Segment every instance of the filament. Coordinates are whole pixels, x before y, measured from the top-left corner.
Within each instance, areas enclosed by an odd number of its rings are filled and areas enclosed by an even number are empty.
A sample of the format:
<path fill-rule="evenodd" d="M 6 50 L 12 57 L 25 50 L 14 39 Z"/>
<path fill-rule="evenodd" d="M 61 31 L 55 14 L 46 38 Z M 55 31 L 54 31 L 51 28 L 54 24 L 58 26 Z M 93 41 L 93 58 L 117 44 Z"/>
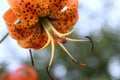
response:
<path fill-rule="evenodd" d="M 85 37 L 88 38 L 90 40 L 92 47 L 91 46 L 91 51 L 95 50 L 94 49 L 94 44 L 92 39 L 88 36 Z"/>
<path fill-rule="evenodd" d="M 54 48 L 55 44 L 54 46 L 54 41 L 52 37 L 51 38 L 51 43 L 52 49 L 51 58 L 48 66 L 48 70 L 49 70 L 53 61 L 54 57 L 54 50 L 55 46 Z"/>
<path fill-rule="evenodd" d="M 66 38 L 66 40 L 74 42 L 80 42 L 89 41 L 91 40 L 82 40 L 69 38 Z"/>
<path fill-rule="evenodd" d="M 32 67 L 34 67 L 34 59 L 33 58 L 31 49 L 29 49 L 30 56 L 32 64 Z"/>

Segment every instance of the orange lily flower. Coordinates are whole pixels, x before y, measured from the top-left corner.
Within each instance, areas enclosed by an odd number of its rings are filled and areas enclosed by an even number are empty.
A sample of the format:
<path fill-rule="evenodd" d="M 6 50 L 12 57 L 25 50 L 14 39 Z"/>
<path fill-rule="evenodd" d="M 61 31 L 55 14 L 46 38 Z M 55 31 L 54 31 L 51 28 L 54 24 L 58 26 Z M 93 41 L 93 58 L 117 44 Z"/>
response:
<path fill-rule="evenodd" d="M 20 67 L 12 73 L 10 74 L 9 75 L 9 79 L 6 80 L 38 80 L 38 76 L 36 70 L 34 68 L 27 66 L 22 66 Z"/>
<path fill-rule="evenodd" d="M 55 44 L 59 44 L 63 49 L 70 57 L 74 62 L 78 64 L 78 63 L 70 53 L 63 45 L 66 41 L 90 41 L 88 40 L 80 40 L 72 39 L 65 36 L 67 36 L 73 32 L 75 30 L 69 31 L 77 21 L 78 19 L 78 10 L 77 12 L 78 6 L 78 0 L 7 0 L 10 6 L 10 9 L 5 13 L 3 17 L 6 23 L 8 30 L 9 33 L 12 38 L 16 39 L 19 45 L 24 48 L 32 48 L 38 50 L 38 51 L 47 47 L 50 43 L 52 47 L 52 54 L 48 68 L 48 71 L 52 63 L 54 55 L 54 50 Z M 83 64 L 79 63 L 81 64 L 79 65 L 85 65 Z"/>

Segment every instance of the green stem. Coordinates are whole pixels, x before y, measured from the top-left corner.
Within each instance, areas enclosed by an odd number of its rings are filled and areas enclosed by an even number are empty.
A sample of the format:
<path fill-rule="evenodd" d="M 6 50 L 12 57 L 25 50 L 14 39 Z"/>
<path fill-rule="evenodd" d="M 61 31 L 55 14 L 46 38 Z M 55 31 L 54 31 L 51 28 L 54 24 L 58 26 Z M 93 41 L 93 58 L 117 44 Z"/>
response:
<path fill-rule="evenodd" d="M 47 18 L 43 18 L 41 19 L 40 17 L 40 21 L 45 28 L 50 32 L 52 31 L 51 25 L 52 26 L 48 20 Z"/>
<path fill-rule="evenodd" d="M 2 42 L 7 38 L 8 34 L 8 33 L 5 35 L 4 36 L 0 41 L 0 44 Z"/>

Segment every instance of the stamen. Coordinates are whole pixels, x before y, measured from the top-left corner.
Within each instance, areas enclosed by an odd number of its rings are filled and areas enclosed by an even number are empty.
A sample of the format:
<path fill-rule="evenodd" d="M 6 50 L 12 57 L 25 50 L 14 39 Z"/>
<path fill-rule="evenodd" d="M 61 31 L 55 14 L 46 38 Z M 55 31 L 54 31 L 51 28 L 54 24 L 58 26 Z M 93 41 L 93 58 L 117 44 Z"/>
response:
<path fill-rule="evenodd" d="M 48 66 L 48 70 L 49 70 L 53 61 L 54 55 L 54 48 L 55 44 L 54 46 L 54 41 L 52 37 L 51 38 L 51 43 L 52 49 L 51 58 Z"/>
<path fill-rule="evenodd" d="M 86 66 L 86 64 L 82 63 L 76 62 L 73 60 L 72 60 L 74 63 L 82 67 Z"/>
<path fill-rule="evenodd" d="M 63 34 L 57 31 L 51 24 L 52 23 L 48 23 L 50 24 L 52 29 L 54 33 L 58 35 L 59 37 L 63 36 L 67 36 L 71 34 L 76 30 L 74 29 L 70 31 L 71 32 L 65 33 Z"/>
<path fill-rule="evenodd" d="M 29 49 L 30 56 L 32 64 L 32 67 L 34 67 L 34 59 L 33 58 L 31 49 Z"/>
<path fill-rule="evenodd" d="M 50 30 L 49 26 L 46 26 L 48 25 L 43 22 L 42 23 L 42 24 L 48 36 L 49 37 L 50 37 L 51 44 L 52 48 L 51 58 L 48 66 L 48 70 L 49 70 L 53 61 L 54 55 L 54 48 L 55 44 L 54 46 L 54 41 L 52 37 L 48 31 L 48 27 L 49 29 Z"/>
<path fill-rule="evenodd" d="M 52 30 L 56 35 L 60 37 L 69 35 L 76 30 L 74 30 L 74 29 L 67 33 L 65 33 L 63 34 L 58 32 L 48 20 L 49 19 L 44 18 L 44 20 L 42 20 L 42 23 L 47 26 L 44 26 L 48 28 L 46 29 L 50 31 Z M 48 24 L 45 24 L 46 23 Z"/>
<path fill-rule="evenodd" d="M 48 67 L 50 66 L 47 66 L 46 70 L 48 75 L 51 80 L 57 80 L 54 78 L 50 75 Z"/>
<path fill-rule="evenodd" d="M 95 50 L 94 49 L 94 44 L 92 39 L 88 36 L 85 37 L 88 38 L 90 40 L 92 47 L 91 46 L 91 51 Z"/>
<path fill-rule="evenodd" d="M 51 80 L 57 80 L 51 76 L 49 72 L 49 70 L 53 61 L 54 55 L 54 48 L 55 44 L 54 46 L 54 41 L 50 33 L 48 32 L 51 32 L 51 28 L 50 25 L 49 25 L 45 22 L 43 21 L 45 20 L 41 21 L 42 24 L 48 36 L 50 41 L 51 41 L 52 50 L 51 57 L 49 64 L 49 66 L 48 64 L 46 71 L 47 69 L 47 73 Z"/>
<path fill-rule="evenodd" d="M 75 60 L 75 59 L 70 53 L 63 45 L 64 44 L 62 44 L 58 42 L 58 43 L 67 54 L 72 60 L 74 63 L 79 65 L 80 66 L 85 66 L 87 64 L 80 63 Z"/>
<path fill-rule="evenodd" d="M 56 80 L 50 75 L 49 70 L 53 61 L 54 55 L 54 49 L 55 47 L 54 42 L 54 38 L 57 42 L 67 54 L 72 60 L 74 63 L 80 66 L 85 66 L 86 64 L 81 63 L 77 62 L 77 61 L 70 53 L 64 46 L 62 43 L 67 41 L 65 40 L 72 41 L 76 41 L 74 42 L 83 41 L 90 41 L 88 40 L 80 40 L 68 38 L 66 38 L 64 37 L 72 33 L 74 30 L 71 31 L 67 33 L 63 34 L 58 32 L 52 25 L 48 20 L 49 19 L 44 18 L 42 19 L 40 18 L 41 23 L 43 26 L 51 42 L 52 49 L 51 58 L 48 66 L 47 67 L 47 72 L 49 76 L 51 79 L 52 80 Z"/>
<path fill-rule="evenodd" d="M 7 38 L 8 34 L 7 32 L 0 41 L 0 44 L 2 42 Z"/>
<path fill-rule="evenodd" d="M 91 41 L 89 40 L 82 40 L 69 38 L 66 38 L 66 40 L 74 42 L 80 42 L 87 41 Z"/>
<path fill-rule="evenodd" d="M 77 62 L 67 49 L 63 46 L 63 43 L 62 45 L 59 41 L 58 43 L 61 47 L 67 54 L 70 58 L 76 62 Z"/>

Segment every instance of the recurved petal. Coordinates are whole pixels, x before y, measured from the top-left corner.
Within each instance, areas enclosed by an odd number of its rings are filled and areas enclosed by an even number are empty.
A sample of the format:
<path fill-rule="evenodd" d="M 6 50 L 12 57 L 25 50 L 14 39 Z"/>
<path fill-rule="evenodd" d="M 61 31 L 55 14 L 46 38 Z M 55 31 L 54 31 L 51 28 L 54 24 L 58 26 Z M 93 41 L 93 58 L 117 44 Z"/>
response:
<path fill-rule="evenodd" d="M 75 12 L 71 14 L 73 15 L 71 15 L 65 18 L 56 20 L 50 20 L 51 23 L 56 30 L 61 33 L 67 33 L 73 26 L 77 21 L 78 19 L 78 11 Z"/>
<path fill-rule="evenodd" d="M 14 12 L 13 13 L 12 9 L 9 9 L 4 13 L 3 18 L 6 24 L 12 24 L 18 19 Z"/>
<path fill-rule="evenodd" d="M 20 24 L 22 23 L 16 24 L 13 23 L 17 20 L 17 17 L 11 9 L 10 9 L 7 11 L 6 12 L 3 16 L 4 19 L 6 23 L 8 31 L 11 37 L 17 40 L 25 39 L 26 38 L 31 35 L 32 35 L 35 30 L 33 30 L 37 27 L 25 28 L 27 27 Z"/>
<path fill-rule="evenodd" d="M 7 0 L 10 6 L 13 11 L 17 16 L 20 20 L 23 26 L 24 24 L 25 26 L 28 25 L 26 26 L 34 25 L 38 20 L 38 15 L 35 13 L 34 8 L 35 7 L 31 7 L 35 5 L 31 5 L 36 1 L 34 0 Z"/>
<path fill-rule="evenodd" d="M 54 5 L 53 10 L 52 8 L 51 13 L 49 17 L 55 19 L 65 18 L 71 15 L 72 15 L 72 13 L 76 12 L 76 11 L 78 8 L 78 0 L 61 0 L 59 3 L 59 4 Z"/>
<path fill-rule="evenodd" d="M 18 40 L 18 43 L 20 46 L 24 48 L 33 48 L 33 49 L 39 49 L 42 48 L 47 42 L 48 41 L 48 37 L 45 31 L 43 30 L 42 32 L 40 32 L 40 28 L 38 27 L 37 28 L 33 35 L 30 35 L 29 37 L 23 40 Z M 39 25 L 38 25 L 39 26 Z"/>
<path fill-rule="evenodd" d="M 50 4 L 49 0 L 37 0 L 31 5 L 35 5 L 32 7 L 34 8 L 34 12 L 40 17 L 48 16 L 50 12 L 50 7 L 52 7 L 51 2 Z"/>

